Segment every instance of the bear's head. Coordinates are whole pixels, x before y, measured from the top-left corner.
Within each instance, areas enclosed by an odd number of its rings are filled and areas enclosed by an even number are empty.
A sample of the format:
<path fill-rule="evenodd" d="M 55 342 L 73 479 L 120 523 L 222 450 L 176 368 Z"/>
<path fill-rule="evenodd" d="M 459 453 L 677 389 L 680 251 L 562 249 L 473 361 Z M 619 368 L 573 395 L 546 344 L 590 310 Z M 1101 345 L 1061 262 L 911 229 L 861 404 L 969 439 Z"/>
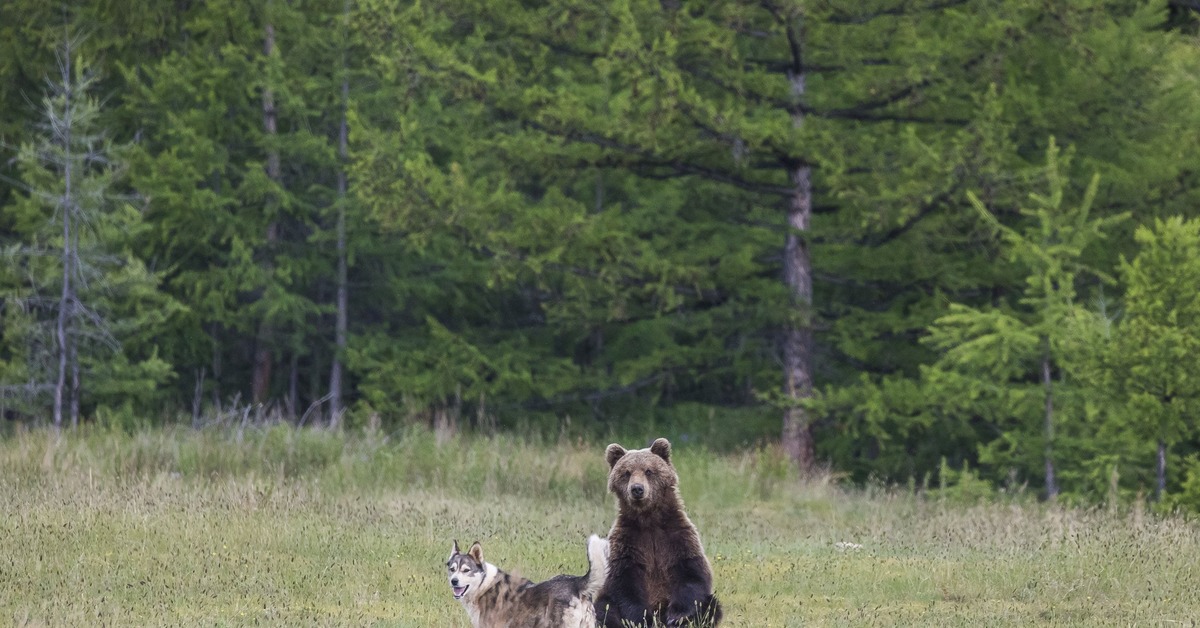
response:
<path fill-rule="evenodd" d="M 616 495 L 622 507 L 640 511 L 667 504 L 674 504 L 677 500 L 677 474 L 670 461 L 671 445 L 666 438 L 657 438 L 649 448 L 628 451 L 618 444 L 610 444 L 606 450 L 606 458 L 610 467 L 609 490 Z"/>

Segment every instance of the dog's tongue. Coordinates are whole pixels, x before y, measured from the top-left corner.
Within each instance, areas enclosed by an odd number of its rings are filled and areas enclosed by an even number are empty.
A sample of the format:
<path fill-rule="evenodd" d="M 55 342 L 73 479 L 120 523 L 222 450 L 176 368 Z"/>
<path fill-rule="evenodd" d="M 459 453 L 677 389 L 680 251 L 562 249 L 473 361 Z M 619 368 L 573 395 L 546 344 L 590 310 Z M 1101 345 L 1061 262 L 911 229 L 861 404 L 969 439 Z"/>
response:
<path fill-rule="evenodd" d="M 453 592 L 455 598 L 461 598 L 464 594 L 467 589 L 466 585 L 462 587 L 452 587 Z"/>

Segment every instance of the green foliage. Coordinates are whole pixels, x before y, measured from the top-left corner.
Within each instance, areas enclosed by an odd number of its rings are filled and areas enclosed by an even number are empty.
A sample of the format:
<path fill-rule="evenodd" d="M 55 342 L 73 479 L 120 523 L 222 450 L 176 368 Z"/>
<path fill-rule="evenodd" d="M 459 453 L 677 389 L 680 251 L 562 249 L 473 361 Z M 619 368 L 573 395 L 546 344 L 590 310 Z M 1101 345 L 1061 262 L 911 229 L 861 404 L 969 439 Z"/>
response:
<path fill-rule="evenodd" d="M 1180 465 L 1183 470 L 1183 480 L 1177 490 L 1164 496 L 1161 506 L 1161 510 L 1168 512 L 1184 511 L 1193 513 L 1200 512 L 1200 454 L 1191 454 L 1182 460 Z"/>
<path fill-rule="evenodd" d="M 1043 470 L 1043 484 L 1051 498 L 1059 492 L 1054 468 L 1066 461 L 1055 451 L 1062 439 L 1084 433 L 1078 394 L 1062 367 L 1071 335 L 1068 322 L 1080 314 L 1075 288 L 1087 276 L 1107 280 L 1105 274 L 1084 265 L 1085 251 L 1096 246 L 1126 215 L 1095 218 L 1089 216 L 1100 180 L 1094 176 L 1077 205 L 1064 205 L 1064 194 L 1069 185 L 1060 169 L 1057 145 L 1051 138 L 1044 172 L 1048 194 L 1031 194 L 1032 208 L 1020 210 L 1027 222 L 1021 231 L 1004 225 L 972 194 L 967 195 L 983 221 L 998 233 L 1004 257 L 1025 273 L 1024 288 L 1012 299 L 1004 299 L 983 310 L 952 303 L 947 314 L 936 320 L 924 340 L 942 355 L 925 374 L 931 388 L 944 395 L 948 389 L 969 400 L 970 413 L 983 417 L 997 434 L 980 442 L 980 462 L 1017 473 L 1021 482 Z M 953 371 L 963 376 L 942 376 L 937 371 Z"/>
<path fill-rule="evenodd" d="M 184 308 L 159 290 L 159 278 L 133 253 L 132 244 L 148 230 L 136 196 L 121 194 L 125 181 L 127 146 L 115 144 L 101 125 L 101 106 L 95 94 L 96 74 L 83 55 L 76 56 L 78 39 L 61 42 L 59 79 L 48 82 L 39 134 L 23 145 L 18 156 L 22 191 L 4 213 L 12 228 L 5 256 L 11 270 L 0 280 L 0 296 L 5 316 L 6 353 L 0 390 L 23 415 L 38 418 L 47 416 L 61 364 L 82 371 L 80 404 L 88 411 L 111 404 L 124 405 L 146 411 L 162 401 L 162 386 L 171 380 L 171 365 L 158 358 L 158 333 L 164 323 Z"/>
<path fill-rule="evenodd" d="M 957 470 L 950 467 L 943 458 L 938 475 L 938 488 L 929 492 L 933 498 L 961 505 L 968 505 L 988 502 L 995 497 L 995 491 L 988 481 L 980 478 L 977 471 L 970 469 L 969 464 L 964 461 L 961 469 Z"/>
<path fill-rule="evenodd" d="M 780 432 L 782 329 L 811 326 L 814 398 L 806 400 L 819 458 L 856 481 L 914 482 L 965 465 L 992 487 L 1037 485 L 1049 458 L 1069 499 L 1104 500 L 1114 473 L 1124 498 L 1153 483 L 1157 440 L 1169 442 L 1172 459 L 1195 455 L 1200 437 L 1182 419 L 1195 411 L 1186 380 L 1191 349 L 1187 280 L 1189 256 L 1187 247 L 1133 263 L 1139 246 L 1168 251 L 1167 241 L 1139 244 L 1131 214 L 1147 225 L 1191 216 L 1200 201 L 1200 62 L 1190 10 L 1179 3 L 985 1 L 576 2 L 333 0 L 297 2 L 11 2 L 0 3 L 0 287 L 0 411 L 10 418 L 39 419 L 45 359 L 54 348 L 44 296 L 55 289 L 55 264 L 29 252 L 54 246 L 50 205 L 28 189 L 57 194 L 57 173 L 35 165 L 39 134 L 35 107 L 65 24 L 91 35 L 78 51 L 96 70 L 94 124 L 114 151 L 113 168 L 90 171 L 116 197 L 87 233 L 97 254 L 87 296 L 122 349 L 114 355 L 90 332 L 80 360 L 86 374 L 84 418 L 125 429 L 184 417 L 279 415 L 300 423 L 325 412 L 333 360 L 345 365 L 344 399 L 354 423 L 404 430 L 419 424 L 541 437 L 672 434 L 722 451 L 772 443 Z M 783 281 L 782 248 L 788 235 L 801 236 L 811 258 L 812 308 L 798 308 Z M 800 235 L 786 221 L 802 168 L 811 168 L 813 214 Z M 348 334 L 344 348 L 335 340 L 340 234 L 345 235 Z M 1047 422 L 1042 365 L 1050 366 L 1053 412 Z M 1187 480 L 1176 464 L 1166 472 L 1172 492 Z M 338 147 L 342 119 L 349 121 L 348 156 Z M 1082 309 L 1102 297 L 1108 312 Z"/>
<path fill-rule="evenodd" d="M 1120 276 L 1126 292 L 1120 317 L 1114 323 L 1097 315 L 1079 321 L 1078 329 L 1094 331 L 1089 341 L 1080 341 L 1076 358 L 1085 377 L 1097 392 L 1119 408 L 1110 417 L 1103 434 L 1108 436 L 1109 448 L 1133 468 L 1150 469 L 1155 467 L 1156 445 L 1164 451 L 1184 444 L 1182 455 L 1194 451 L 1195 430 L 1189 419 L 1195 414 L 1200 395 L 1192 376 L 1200 366 L 1194 352 L 1200 348 L 1200 301 L 1191 287 L 1200 277 L 1200 222 L 1177 217 L 1138 227 L 1135 236 L 1140 247 L 1133 259 L 1121 261 Z M 1158 480 L 1169 491 L 1179 487 L 1178 481 L 1162 476 Z M 1160 476 L 1168 470 L 1159 468 Z"/>
<path fill-rule="evenodd" d="M 1184 418 L 1194 414 L 1200 401 L 1200 385 L 1192 376 L 1200 366 L 1200 295 L 1192 288 L 1200 278 L 1200 221 L 1173 217 L 1138 229 L 1134 236 L 1140 247 L 1137 256 L 1121 265 L 1122 279 L 1127 288 L 1124 303 L 1125 312 L 1116 335 L 1115 367 L 1124 375 L 1117 375 L 1116 384 L 1128 394 L 1135 413 L 1142 416 L 1148 431 L 1169 442 L 1177 442 L 1188 433 Z"/>

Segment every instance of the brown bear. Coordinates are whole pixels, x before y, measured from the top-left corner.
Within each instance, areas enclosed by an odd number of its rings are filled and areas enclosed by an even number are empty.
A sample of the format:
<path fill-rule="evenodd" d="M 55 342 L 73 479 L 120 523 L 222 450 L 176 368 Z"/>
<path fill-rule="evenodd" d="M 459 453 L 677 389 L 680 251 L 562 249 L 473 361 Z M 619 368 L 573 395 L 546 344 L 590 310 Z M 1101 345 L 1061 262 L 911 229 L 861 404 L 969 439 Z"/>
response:
<path fill-rule="evenodd" d="M 711 567 L 705 555 L 697 530 L 686 514 L 677 489 L 678 476 L 670 460 L 671 446 L 667 439 L 659 438 L 647 449 L 627 451 L 619 444 L 610 444 L 605 452 L 609 467 L 609 490 L 617 496 L 618 514 L 609 534 L 609 573 L 595 603 L 597 619 L 606 628 L 634 626 L 715 626 L 722 617 L 721 607 L 713 593 Z"/>

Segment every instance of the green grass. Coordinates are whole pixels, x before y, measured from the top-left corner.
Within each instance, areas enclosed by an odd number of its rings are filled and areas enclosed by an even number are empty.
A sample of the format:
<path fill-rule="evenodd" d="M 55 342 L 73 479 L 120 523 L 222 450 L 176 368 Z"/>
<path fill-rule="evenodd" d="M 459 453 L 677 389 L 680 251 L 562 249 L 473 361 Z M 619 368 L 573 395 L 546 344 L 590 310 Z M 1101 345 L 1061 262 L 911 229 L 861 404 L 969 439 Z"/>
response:
<path fill-rule="evenodd" d="M 529 443 L 508 437 L 438 440 L 426 432 L 341 435 L 276 427 L 235 432 L 147 431 L 132 435 L 99 430 L 76 433 L 18 432 L 0 439 L 0 618 L 16 625 L 305 625 L 467 626 L 466 614 L 450 594 L 442 568 L 452 540 L 482 540 L 488 560 L 536 579 L 585 570 L 584 538 L 609 527 L 615 508 L 606 494 L 603 443 Z M 784 626 L 1187 625 L 1200 617 L 1200 525 L 1181 519 L 1150 516 L 1135 508 L 1119 512 L 1070 510 L 1024 500 L 972 505 L 877 490 L 843 490 L 828 482 L 799 483 L 771 449 L 719 456 L 684 447 L 675 453 L 685 500 L 706 544 L 729 626 Z"/>

